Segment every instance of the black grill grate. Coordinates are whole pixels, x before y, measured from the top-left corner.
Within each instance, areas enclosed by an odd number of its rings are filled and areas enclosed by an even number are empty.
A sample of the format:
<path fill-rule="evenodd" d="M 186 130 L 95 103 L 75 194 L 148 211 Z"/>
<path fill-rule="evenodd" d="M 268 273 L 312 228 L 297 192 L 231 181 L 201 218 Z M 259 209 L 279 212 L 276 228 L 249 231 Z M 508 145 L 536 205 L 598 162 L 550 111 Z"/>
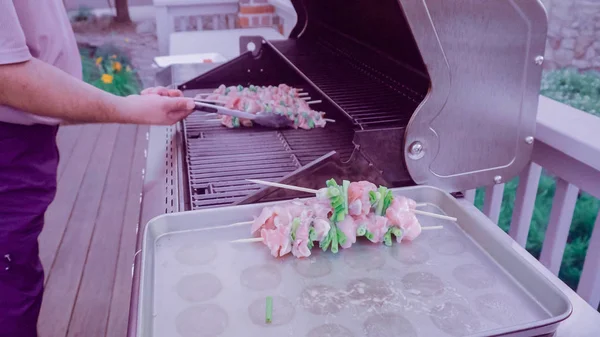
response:
<path fill-rule="evenodd" d="M 374 128 L 406 126 L 412 114 L 423 99 L 427 89 L 427 80 L 419 77 L 416 73 L 395 63 L 339 35 L 326 34 L 324 29 L 317 37 L 273 42 L 273 46 L 278 50 L 317 87 L 351 117 L 354 124 L 364 129 Z"/>
<path fill-rule="evenodd" d="M 404 127 L 428 90 L 428 80 L 419 74 L 344 36 L 322 29 L 318 33 L 294 40 L 280 41 L 262 47 L 266 49 L 261 58 L 253 59 L 247 54 L 231 63 L 199 77 L 182 86 L 188 94 L 197 89 L 205 89 L 217 82 L 236 86 L 247 70 L 250 77 L 240 83 L 249 84 L 251 78 L 259 82 L 276 77 L 279 82 L 304 89 L 313 100 L 324 100 L 323 104 L 318 104 L 313 108 L 327 111 L 327 117 L 337 120 L 322 129 L 306 130 L 274 130 L 257 127 L 251 128 L 229 129 L 197 113 L 190 115 L 184 123 L 186 159 L 191 209 L 231 205 L 257 191 L 261 187 L 248 183 L 244 179 L 278 180 L 332 151 L 336 151 L 342 160 L 349 160 L 355 147 L 353 141 L 355 129 L 380 129 Z M 264 69 L 273 70 L 264 72 L 266 77 L 258 76 Z"/>
<path fill-rule="evenodd" d="M 276 131 L 259 127 L 253 128 L 229 129 L 222 126 L 213 119 L 207 118 L 196 112 L 184 121 L 188 181 L 190 188 L 190 208 L 194 209 L 230 205 L 261 188 L 244 180 L 247 179 L 260 179 L 272 181 L 278 180 L 325 154 L 335 149 L 346 161 L 350 156 L 354 147 L 352 143 L 353 129 L 344 123 L 330 123 L 326 128 L 310 130 L 290 130 Z"/>

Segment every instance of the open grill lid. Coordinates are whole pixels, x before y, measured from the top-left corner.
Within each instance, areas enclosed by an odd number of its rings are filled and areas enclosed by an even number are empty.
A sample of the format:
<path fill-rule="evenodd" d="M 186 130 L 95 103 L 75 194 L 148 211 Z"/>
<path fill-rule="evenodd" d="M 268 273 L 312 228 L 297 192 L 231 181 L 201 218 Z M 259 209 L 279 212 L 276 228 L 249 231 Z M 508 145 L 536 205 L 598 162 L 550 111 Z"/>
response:
<path fill-rule="evenodd" d="M 458 191 L 505 181 L 517 175 L 530 159 L 535 128 L 539 92 L 547 29 L 547 16 L 540 1 L 521 0 L 509 1 L 380 0 L 375 2 L 368 0 L 292 0 L 298 16 L 298 23 L 292 33 L 292 38 L 300 38 L 325 28 L 340 32 L 360 43 L 428 77 L 430 86 L 426 96 L 414 113 L 406 128 L 403 144 L 398 144 L 398 155 L 402 156 L 412 179 L 417 183 L 432 185 L 451 191 Z"/>
<path fill-rule="evenodd" d="M 305 87 L 314 99 L 324 100 L 319 108 L 340 122 L 334 127 L 320 131 L 325 141 L 335 143 L 335 130 L 345 128 L 353 130 L 352 144 L 332 145 L 316 154 L 316 162 L 306 162 L 282 175 L 289 182 L 296 181 L 300 185 L 314 185 L 315 167 L 338 168 L 339 175 L 352 171 L 329 151 L 354 148 L 354 166 L 368 168 L 370 177 L 376 172 L 390 186 L 405 186 L 414 183 L 432 185 L 454 192 L 507 180 L 517 175 L 530 158 L 541 75 L 541 64 L 546 36 L 546 15 L 540 2 L 525 0 L 482 2 L 476 0 L 455 2 L 436 0 L 413 1 L 381 0 L 375 4 L 368 0 L 292 0 L 298 16 L 298 23 L 287 41 L 268 42 L 259 37 L 242 37 L 239 44 L 243 52 L 250 41 L 257 47 L 252 53 L 249 49 L 237 58 L 179 86 L 184 91 L 215 88 L 219 85 L 275 85 L 283 83 Z M 285 139 L 294 135 L 298 145 L 311 142 L 312 131 L 291 130 Z M 258 201 L 255 195 L 235 200 Z M 252 133 L 248 130 L 238 134 Z"/>

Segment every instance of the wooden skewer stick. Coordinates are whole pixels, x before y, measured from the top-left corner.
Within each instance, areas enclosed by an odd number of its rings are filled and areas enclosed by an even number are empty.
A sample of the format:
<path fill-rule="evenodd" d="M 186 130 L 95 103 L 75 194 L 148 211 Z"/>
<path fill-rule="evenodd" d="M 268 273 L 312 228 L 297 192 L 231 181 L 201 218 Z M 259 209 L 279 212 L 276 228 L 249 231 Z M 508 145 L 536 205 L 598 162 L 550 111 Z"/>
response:
<path fill-rule="evenodd" d="M 414 213 L 435 218 L 446 220 L 449 220 L 455 222 L 457 221 L 457 218 L 439 214 L 428 212 L 423 211 L 419 210 L 413 210 Z"/>
<path fill-rule="evenodd" d="M 260 237 L 256 238 L 251 238 L 239 239 L 230 241 L 230 243 L 248 243 L 259 242 L 263 242 L 263 239 Z M 430 230 L 436 230 L 443 229 L 443 226 L 429 226 L 425 227 L 421 227 L 421 229 L 425 231 Z"/>
<path fill-rule="evenodd" d="M 309 93 L 299 93 L 298 96 L 305 96 L 309 95 Z"/>
<path fill-rule="evenodd" d="M 262 242 L 263 240 L 263 239 L 259 237 L 260 238 L 251 238 L 241 239 L 230 241 L 230 243 L 243 243 L 258 242 Z"/>
<path fill-rule="evenodd" d="M 317 190 L 301 187 L 271 182 L 261 180 L 251 179 L 246 179 L 246 181 L 251 182 L 256 184 L 260 184 L 275 187 L 303 192 L 314 194 L 318 192 Z"/>
<path fill-rule="evenodd" d="M 319 192 L 317 190 L 301 187 L 296 186 L 277 183 L 254 179 L 247 179 L 245 180 L 253 183 L 265 185 L 275 187 L 303 192 L 314 194 L 316 194 Z M 414 213 L 426 216 L 434 217 L 435 218 L 453 221 L 457 221 L 457 218 L 439 214 L 417 210 L 413 210 Z"/>
<path fill-rule="evenodd" d="M 316 100 L 312 101 L 308 101 L 307 104 L 317 104 L 322 103 L 322 100 Z"/>
<path fill-rule="evenodd" d="M 335 120 L 331 119 L 324 119 L 325 121 L 331 123 L 335 123 Z"/>
<path fill-rule="evenodd" d="M 235 223 L 232 224 L 227 226 L 227 227 L 231 227 L 247 225 L 251 225 L 254 221 L 247 221 L 243 222 L 239 222 Z"/>
<path fill-rule="evenodd" d="M 421 230 L 436 230 L 443 229 L 443 226 L 428 226 L 424 227 L 421 227 Z"/>

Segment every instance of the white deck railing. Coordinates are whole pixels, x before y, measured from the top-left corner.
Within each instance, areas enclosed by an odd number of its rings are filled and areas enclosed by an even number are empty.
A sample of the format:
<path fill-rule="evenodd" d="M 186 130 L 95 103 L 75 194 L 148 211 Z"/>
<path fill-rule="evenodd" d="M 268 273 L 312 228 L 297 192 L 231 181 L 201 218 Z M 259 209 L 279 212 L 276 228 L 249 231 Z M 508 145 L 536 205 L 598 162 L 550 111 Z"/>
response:
<path fill-rule="evenodd" d="M 540 95 L 537 122 L 536 138 L 533 150 L 532 161 L 520 175 L 509 233 L 511 237 L 524 247 L 527 240 L 541 174 L 543 168 L 556 177 L 556 188 L 548 225 L 539 260 L 554 274 L 558 274 L 561 265 L 579 190 L 584 191 L 595 197 L 600 199 L 600 118 L 573 108 Z M 595 222 L 579 283 L 576 292 L 596 309 L 600 303 L 600 213 Z M 503 183 L 485 188 L 483 212 L 497 224 L 500 213 L 504 188 Z M 466 199 L 474 200 L 475 190 L 465 191 Z"/>

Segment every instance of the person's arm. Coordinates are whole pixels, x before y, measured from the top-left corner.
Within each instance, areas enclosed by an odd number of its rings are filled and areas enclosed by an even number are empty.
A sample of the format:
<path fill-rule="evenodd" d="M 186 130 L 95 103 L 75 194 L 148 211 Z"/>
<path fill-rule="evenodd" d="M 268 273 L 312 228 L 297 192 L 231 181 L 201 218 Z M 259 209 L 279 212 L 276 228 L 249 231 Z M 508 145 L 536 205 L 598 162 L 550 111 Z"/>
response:
<path fill-rule="evenodd" d="M 53 66 L 32 57 L 27 46 L 26 41 L 13 1 L 0 1 L 0 105 L 4 105 L 42 116 L 54 117 L 72 123 L 106 122 L 148 124 L 172 124 L 187 116 L 193 110 L 193 99 L 180 97 L 180 92 L 167 92 L 163 89 L 149 91 L 147 95 L 135 95 L 124 98 L 107 93 L 73 77 Z"/>
<path fill-rule="evenodd" d="M 154 95 L 136 95 L 125 97 L 119 97 L 105 92 L 75 78 L 56 68 L 32 57 L 29 61 L 18 63 L 0 65 L 0 104 L 9 106 L 38 115 L 52 117 L 66 120 L 70 122 L 81 123 L 103 122 L 149 124 L 172 124 L 187 116 L 194 109 L 194 101 L 189 98 Z"/>

